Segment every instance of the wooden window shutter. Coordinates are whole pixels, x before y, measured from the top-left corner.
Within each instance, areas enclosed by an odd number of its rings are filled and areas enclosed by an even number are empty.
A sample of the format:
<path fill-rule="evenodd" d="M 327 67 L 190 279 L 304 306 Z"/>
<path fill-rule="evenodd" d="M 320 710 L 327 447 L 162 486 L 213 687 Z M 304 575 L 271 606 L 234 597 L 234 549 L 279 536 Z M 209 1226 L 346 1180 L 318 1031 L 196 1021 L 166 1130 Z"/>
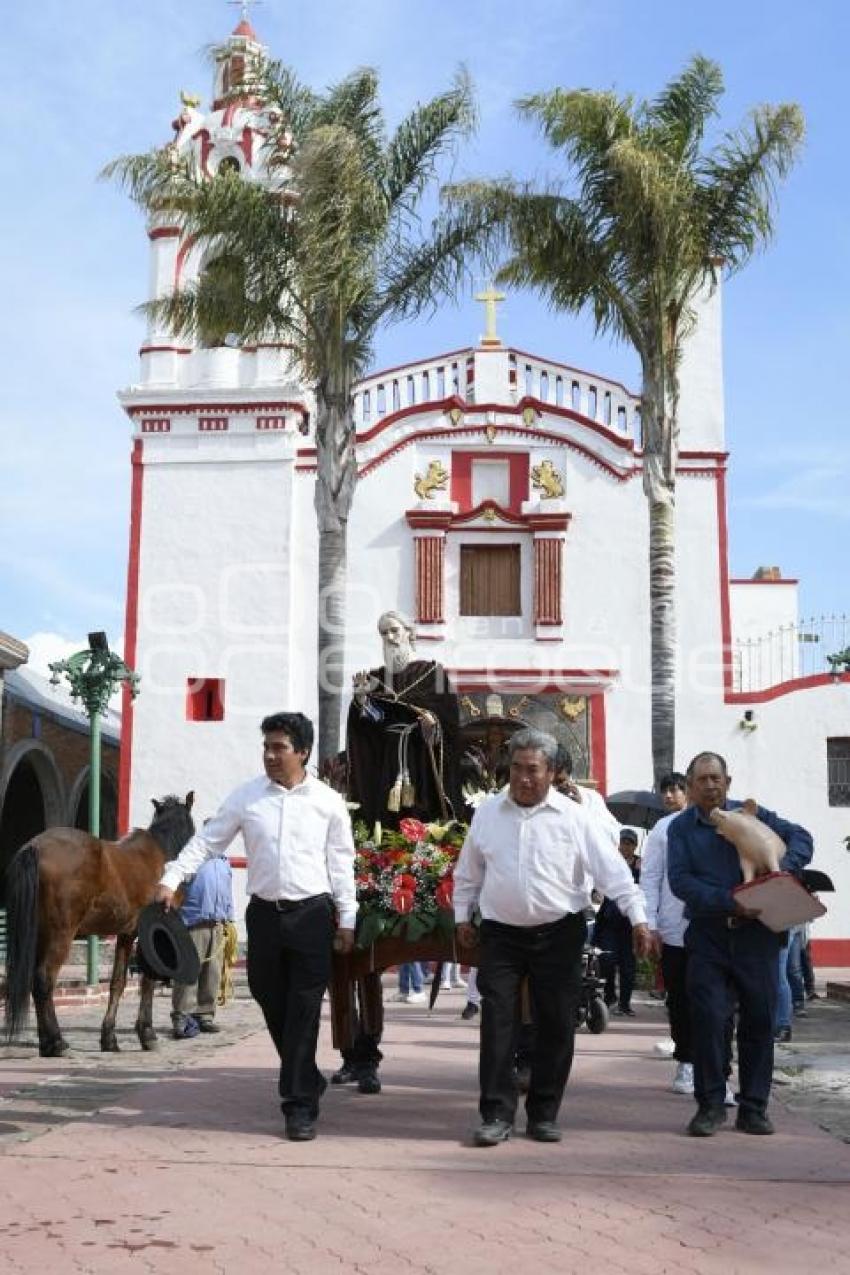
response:
<path fill-rule="evenodd" d="M 466 616 L 512 616 L 521 614 L 521 597 L 520 546 L 516 544 L 494 546 L 462 545 L 460 549 L 460 614 Z"/>

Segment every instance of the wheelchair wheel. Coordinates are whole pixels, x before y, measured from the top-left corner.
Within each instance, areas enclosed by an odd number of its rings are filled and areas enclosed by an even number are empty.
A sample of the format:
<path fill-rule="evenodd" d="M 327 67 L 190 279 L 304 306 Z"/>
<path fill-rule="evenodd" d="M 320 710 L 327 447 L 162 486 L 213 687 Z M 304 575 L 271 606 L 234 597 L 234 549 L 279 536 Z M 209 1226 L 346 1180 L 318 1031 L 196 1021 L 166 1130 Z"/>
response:
<path fill-rule="evenodd" d="M 593 1034 L 600 1034 L 606 1030 L 609 1022 L 609 1011 L 602 998 L 597 997 L 592 1000 L 588 1008 L 587 1015 L 587 1026 L 589 1031 Z"/>

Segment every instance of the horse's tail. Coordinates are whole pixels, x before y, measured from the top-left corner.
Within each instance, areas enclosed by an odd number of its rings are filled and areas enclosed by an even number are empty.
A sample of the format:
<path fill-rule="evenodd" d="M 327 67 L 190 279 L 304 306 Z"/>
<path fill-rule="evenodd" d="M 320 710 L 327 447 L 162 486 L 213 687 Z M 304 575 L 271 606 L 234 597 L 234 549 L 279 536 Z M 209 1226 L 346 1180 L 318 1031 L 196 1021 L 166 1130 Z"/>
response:
<path fill-rule="evenodd" d="M 13 859 L 6 873 L 6 900 L 8 931 L 4 1025 L 7 1039 L 11 1039 L 25 1026 L 29 1012 L 30 998 L 35 971 L 38 925 L 39 862 L 36 847 L 31 843 L 22 848 Z"/>

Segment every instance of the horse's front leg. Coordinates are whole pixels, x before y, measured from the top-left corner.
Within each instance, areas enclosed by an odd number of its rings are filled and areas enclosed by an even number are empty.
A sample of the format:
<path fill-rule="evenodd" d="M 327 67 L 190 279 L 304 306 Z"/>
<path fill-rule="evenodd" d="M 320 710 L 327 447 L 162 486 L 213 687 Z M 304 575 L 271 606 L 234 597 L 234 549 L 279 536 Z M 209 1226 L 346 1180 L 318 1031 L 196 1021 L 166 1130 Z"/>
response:
<path fill-rule="evenodd" d="M 139 1010 L 136 1025 L 136 1030 L 142 1049 L 146 1051 L 156 1050 L 159 1046 L 153 1023 L 153 994 L 155 986 L 155 980 L 151 979 L 146 973 L 141 976 Z"/>
<path fill-rule="evenodd" d="M 107 1052 L 118 1052 L 120 1048 L 115 1028 L 116 1024 L 118 1005 L 126 987 L 127 972 L 133 940 L 133 935 L 117 935 L 112 973 L 110 981 L 108 1006 L 101 1027 L 101 1050 Z"/>

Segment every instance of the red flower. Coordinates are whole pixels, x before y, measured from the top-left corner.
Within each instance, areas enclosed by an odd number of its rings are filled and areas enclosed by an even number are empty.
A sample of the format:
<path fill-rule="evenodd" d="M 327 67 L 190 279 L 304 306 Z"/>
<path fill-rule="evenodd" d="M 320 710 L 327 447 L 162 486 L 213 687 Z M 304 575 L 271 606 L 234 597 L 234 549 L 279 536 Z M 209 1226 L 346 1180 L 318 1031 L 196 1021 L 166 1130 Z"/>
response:
<path fill-rule="evenodd" d="M 391 905 L 398 914 L 406 914 L 413 911 L 416 881 L 412 875 L 401 873 L 394 878 L 391 897 Z"/>
<path fill-rule="evenodd" d="M 438 907 L 443 910 L 451 911 L 453 906 L 453 876 L 446 876 L 438 884 L 435 891 L 435 899 Z"/>
<path fill-rule="evenodd" d="M 410 817 L 401 820 L 399 824 L 399 830 L 404 838 L 410 843 L 413 844 L 427 840 L 428 829 L 420 820 Z"/>

